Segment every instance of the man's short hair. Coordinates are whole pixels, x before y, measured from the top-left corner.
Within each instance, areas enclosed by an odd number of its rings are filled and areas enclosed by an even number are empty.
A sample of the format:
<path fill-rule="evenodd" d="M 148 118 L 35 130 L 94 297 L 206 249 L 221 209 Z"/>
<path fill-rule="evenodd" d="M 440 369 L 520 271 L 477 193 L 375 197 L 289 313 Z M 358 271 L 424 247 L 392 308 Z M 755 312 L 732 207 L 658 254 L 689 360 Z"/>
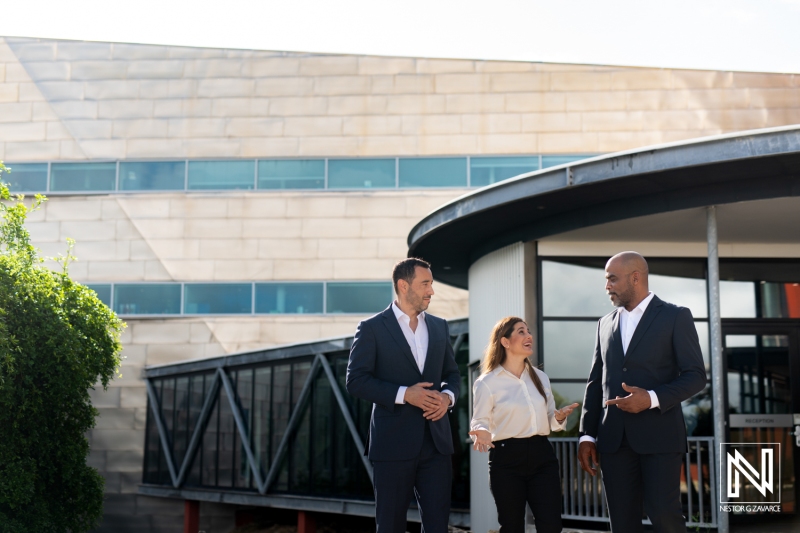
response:
<path fill-rule="evenodd" d="M 398 293 L 398 281 L 402 279 L 411 284 L 416 274 L 415 269 L 419 267 L 430 269 L 431 267 L 430 263 L 418 258 L 407 258 L 396 263 L 393 268 L 392 275 L 392 279 L 395 292 Z"/>

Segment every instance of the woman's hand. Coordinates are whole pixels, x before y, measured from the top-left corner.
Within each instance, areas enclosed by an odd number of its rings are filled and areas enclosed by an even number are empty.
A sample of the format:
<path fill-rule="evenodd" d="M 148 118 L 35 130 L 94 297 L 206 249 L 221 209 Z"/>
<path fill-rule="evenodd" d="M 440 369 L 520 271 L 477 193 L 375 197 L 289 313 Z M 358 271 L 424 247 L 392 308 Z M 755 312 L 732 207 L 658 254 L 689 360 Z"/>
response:
<path fill-rule="evenodd" d="M 469 432 L 469 435 L 472 435 L 476 437 L 473 447 L 474 450 L 481 452 L 488 452 L 490 448 L 494 448 L 491 439 L 491 432 L 484 430 L 475 430 Z"/>
<path fill-rule="evenodd" d="M 555 418 L 558 423 L 562 423 L 573 411 L 573 410 L 579 406 L 579 403 L 575 403 L 554 411 Z"/>

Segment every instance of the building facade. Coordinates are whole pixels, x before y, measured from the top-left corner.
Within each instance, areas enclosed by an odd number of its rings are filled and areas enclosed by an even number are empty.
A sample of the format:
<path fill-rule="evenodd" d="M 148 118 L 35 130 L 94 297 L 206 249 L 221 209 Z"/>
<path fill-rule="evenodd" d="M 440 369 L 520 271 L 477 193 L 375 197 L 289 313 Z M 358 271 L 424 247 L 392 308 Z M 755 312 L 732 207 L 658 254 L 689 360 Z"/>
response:
<path fill-rule="evenodd" d="M 106 513 L 101 529 L 174 529 L 183 518 L 183 502 L 140 495 L 148 398 L 142 372 L 145 367 L 352 334 L 358 320 L 388 305 L 392 291 L 387 281 L 392 264 L 408 252 L 407 236 L 417 222 L 436 208 L 472 190 L 521 174 L 595 155 L 740 130 L 787 125 L 800 122 L 800 78 L 790 75 L 511 62 L 375 57 L 61 41 L 7 37 L 0 40 L 0 157 L 13 171 L 6 177 L 19 192 L 45 192 L 50 199 L 29 223 L 35 243 L 46 256 L 65 252 L 67 237 L 77 240 L 71 276 L 93 287 L 126 321 L 122 373 L 107 390 L 92 394 L 101 415 L 91 435 L 91 462 L 106 476 Z M 431 312 L 452 319 L 484 312 L 469 303 L 475 296 L 454 283 L 439 283 Z M 201 517 L 206 531 L 231 529 L 232 508 L 204 504 Z M 599 256 L 607 250 L 580 243 L 580 255 Z M 481 352 L 480 336 L 470 335 L 472 358 Z M 555 256 L 573 256 L 560 241 L 553 243 Z M 516 312 L 528 312 L 524 298 Z"/>

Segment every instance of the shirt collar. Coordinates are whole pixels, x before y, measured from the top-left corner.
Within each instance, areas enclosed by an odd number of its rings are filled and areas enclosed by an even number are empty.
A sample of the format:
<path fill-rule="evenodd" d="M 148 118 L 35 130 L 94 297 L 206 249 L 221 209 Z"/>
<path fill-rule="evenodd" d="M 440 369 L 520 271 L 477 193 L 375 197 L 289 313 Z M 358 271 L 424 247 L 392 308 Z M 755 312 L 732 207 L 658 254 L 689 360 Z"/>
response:
<path fill-rule="evenodd" d="M 651 292 L 649 292 L 647 297 L 641 301 L 639 305 L 633 310 L 629 312 L 623 307 L 621 308 L 623 313 L 628 313 L 632 314 L 634 313 L 643 314 L 655 295 Z"/>
<path fill-rule="evenodd" d="M 397 319 L 400 320 L 410 321 L 410 317 L 401 310 L 395 300 L 392 303 L 392 309 Z M 421 322 L 425 320 L 425 311 L 418 313 L 418 318 Z"/>

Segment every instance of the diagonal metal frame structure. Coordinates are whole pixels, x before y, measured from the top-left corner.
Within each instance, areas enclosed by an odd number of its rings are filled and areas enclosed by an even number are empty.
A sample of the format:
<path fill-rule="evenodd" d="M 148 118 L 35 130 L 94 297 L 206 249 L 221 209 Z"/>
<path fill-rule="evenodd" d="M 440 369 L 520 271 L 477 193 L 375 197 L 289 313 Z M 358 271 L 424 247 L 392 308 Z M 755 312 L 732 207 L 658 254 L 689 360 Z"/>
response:
<path fill-rule="evenodd" d="M 273 458 L 266 476 L 262 476 L 261 468 L 250 445 L 250 433 L 236 398 L 236 394 L 229 377 L 223 368 L 217 368 L 210 387 L 204 401 L 203 407 L 179 470 L 176 469 L 175 461 L 172 455 L 170 437 L 162 417 L 160 401 L 149 378 L 145 378 L 145 382 L 151 410 L 158 432 L 161 449 L 168 467 L 173 487 L 177 489 L 182 486 L 189 468 L 193 460 L 221 386 L 224 388 L 250 469 L 260 494 L 266 494 L 278 474 L 290 442 L 306 410 L 313 384 L 322 368 L 331 386 L 341 413 L 371 481 L 373 477 L 372 466 L 364 455 L 365 448 L 352 417 L 347 403 L 325 355 L 317 352 L 297 401 L 294 406 L 286 429 Z"/>

